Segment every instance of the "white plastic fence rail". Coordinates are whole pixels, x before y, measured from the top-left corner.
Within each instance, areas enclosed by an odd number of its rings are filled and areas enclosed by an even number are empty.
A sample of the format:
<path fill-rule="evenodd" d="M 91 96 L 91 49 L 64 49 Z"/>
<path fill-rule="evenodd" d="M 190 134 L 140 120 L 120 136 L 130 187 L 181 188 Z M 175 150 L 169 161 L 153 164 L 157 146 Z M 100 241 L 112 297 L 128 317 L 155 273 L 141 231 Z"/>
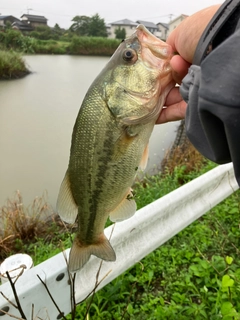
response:
<path fill-rule="evenodd" d="M 99 280 L 104 279 L 99 286 L 98 289 L 104 286 L 126 270 L 179 232 L 238 189 L 238 185 L 234 176 L 232 164 L 228 164 L 217 167 L 205 174 L 141 209 L 131 219 L 115 224 L 111 239 L 111 243 L 116 252 L 117 262 L 103 262 L 99 276 Z M 16 281 L 16 289 L 20 303 L 28 320 L 37 319 L 61 319 L 59 312 L 47 293 L 45 288 L 39 279 L 37 275 L 44 281 L 61 311 L 66 315 L 71 311 L 70 289 L 66 263 L 62 252 L 28 271 Z M 76 276 L 75 289 L 76 302 L 83 300 L 95 286 L 96 275 L 100 262 L 98 258 L 92 256 L 90 260 Z M 0 309 L 7 311 L 12 315 L 20 317 L 19 311 L 8 302 L 16 303 L 9 282 L 0 286 L 0 290 L 5 296 L 0 295 Z M 109 238 L 112 231 L 112 226 L 104 230 Z M 14 319 L 8 315 L 1 315 L 0 320 Z M 69 249 L 64 252 L 68 257 Z"/>

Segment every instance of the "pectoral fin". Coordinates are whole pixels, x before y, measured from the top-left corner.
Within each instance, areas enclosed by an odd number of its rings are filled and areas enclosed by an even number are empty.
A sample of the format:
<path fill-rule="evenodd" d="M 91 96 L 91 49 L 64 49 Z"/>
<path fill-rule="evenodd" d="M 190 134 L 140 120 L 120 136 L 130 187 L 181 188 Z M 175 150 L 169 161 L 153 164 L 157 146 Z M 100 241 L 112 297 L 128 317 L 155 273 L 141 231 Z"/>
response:
<path fill-rule="evenodd" d="M 137 208 L 135 200 L 132 198 L 133 196 L 131 189 L 127 195 L 122 201 L 116 208 L 115 210 L 110 213 L 110 220 L 113 222 L 117 222 L 125 220 L 131 217 L 135 214 Z"/>
<path fill-rule="evenodd" d="M 57 201 L 56 208 L 58 213 L 62 220 L 63 220 L 68 223 L 74 223 L 76 220 L 78 212 L 78 208 L 73 198 L 70 186 L 68 171 L 67 171 L 60 187 L 60 189 Z"/>

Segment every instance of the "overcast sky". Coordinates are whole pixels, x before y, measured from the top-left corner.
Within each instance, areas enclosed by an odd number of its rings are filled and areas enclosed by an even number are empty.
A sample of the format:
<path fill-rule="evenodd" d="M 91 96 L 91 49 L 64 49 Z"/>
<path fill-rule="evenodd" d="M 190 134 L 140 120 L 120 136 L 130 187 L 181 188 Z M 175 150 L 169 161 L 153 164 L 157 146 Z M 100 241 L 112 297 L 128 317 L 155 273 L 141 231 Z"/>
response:
<path fill-rule="evenodd" d="M 48 20 L 48 26 L 54 26 L 57 22 L 61 28 L 68 28 L 71 24 L 71 19 L 76 15 L 84 15 L 91 16 L 97 13 L 108 23 L 127 18 L 134 21 L 141 20 L 151 21 L 155 23 L 160 22 L 169 22 L 171 16 L 173 19 L 181 14 L 190 15 L 203 8 L 216 4 L 222 3 L 225 1 L 213 0 L 132 0 L 0 0 L 0 15 L 12 15 L 18 18 L 27 13 L 37 15 L 44 15 Z"/>

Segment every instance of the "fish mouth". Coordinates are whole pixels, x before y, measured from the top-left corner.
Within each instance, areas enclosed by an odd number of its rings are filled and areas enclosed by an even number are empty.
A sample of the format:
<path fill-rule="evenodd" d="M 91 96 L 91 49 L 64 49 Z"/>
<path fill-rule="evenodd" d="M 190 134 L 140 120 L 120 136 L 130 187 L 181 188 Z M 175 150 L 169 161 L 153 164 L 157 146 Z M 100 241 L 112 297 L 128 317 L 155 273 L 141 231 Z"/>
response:
<path fill-rule="evenodd" d="M 142 45 L 143 46 L 149 48 L 154 55 L 162 59 L 167 59 L 171 56 L 173 55 L 172 48 L 167 44 L 158 38 L 142 25 L 141 24 L 136 27 L 136 35 Z"/>

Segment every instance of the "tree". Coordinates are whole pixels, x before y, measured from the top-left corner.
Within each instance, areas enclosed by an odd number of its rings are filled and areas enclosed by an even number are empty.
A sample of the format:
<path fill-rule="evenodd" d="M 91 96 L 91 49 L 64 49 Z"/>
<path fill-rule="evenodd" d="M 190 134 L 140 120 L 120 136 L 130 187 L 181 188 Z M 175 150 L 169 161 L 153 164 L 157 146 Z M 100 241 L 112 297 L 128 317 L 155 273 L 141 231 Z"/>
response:
<path fill-rule="evenodd" d="M 117 39 L 121 39 L 119 40 L 124 39 L 126 38 L 126 32 L 125 28 L 121 28 L 119 25 L 119 27 L 115 29 L 114 34 L 115 32 L 115 38 Z"/>
<path fill-rule="evenodd" d="M 91 17 L 89 28 L 89 36 L 102 37 L 107 37 L 107 34 L 106 27 L 104 19 L 101 19 L 99 15 L 97 14 L 95 14 L 95 15 Z"/>
<path fill-rule="evenodd" d="M 61 30 L 60 26 L 56 23 L 54 26 L 54 29 L 57 31 L 61 31 Z"/>
<path fill-rule="evenodd" d="M 76 16 L 71 20 L 75 22 L 71 25 L 70 30 L 74 32 L 79 35 L 84 36 L 106 37 L 107 37 L 107 33 L 105 24 L 104 19 L 101 19 L 99 15 L 97 14 L 96 14 L 91 17 L 85 16 Z"/>
<path fill-rule="evenodd" d="M 61 29 L 59 25 L 56 23 L 52 30 L 53 31 L 53 35 L 55 39 L 57 39 L 62 35 L 64 34 L 64 29 Z"/>
<path fill-rule="evenodd" d="M 90 20 L 91 18 L 87 16 L 76 16 L 71 20 L 75 22 L 71 25 L 70 30 L 78 34 L 79 35 L 83 36 L 87 36 L 89 32 L 89 28 Z"/>
<path fill-rule="evenodd" d="M 5 24 L 5 30 L 9 30 L 12 29 L 12 25 L 11 21 L 9 21 L 7 20 Z"/>
<path fill-rule="evenodd" d="M 35 27 L 34 31 L 31 31 L 29 35 L 32 37 L 36 38 L 37 39 L 44 40 L 48 40 L 52 38 L 52 31 L 50 27 L 46 26 L 39 26 Z"/>

